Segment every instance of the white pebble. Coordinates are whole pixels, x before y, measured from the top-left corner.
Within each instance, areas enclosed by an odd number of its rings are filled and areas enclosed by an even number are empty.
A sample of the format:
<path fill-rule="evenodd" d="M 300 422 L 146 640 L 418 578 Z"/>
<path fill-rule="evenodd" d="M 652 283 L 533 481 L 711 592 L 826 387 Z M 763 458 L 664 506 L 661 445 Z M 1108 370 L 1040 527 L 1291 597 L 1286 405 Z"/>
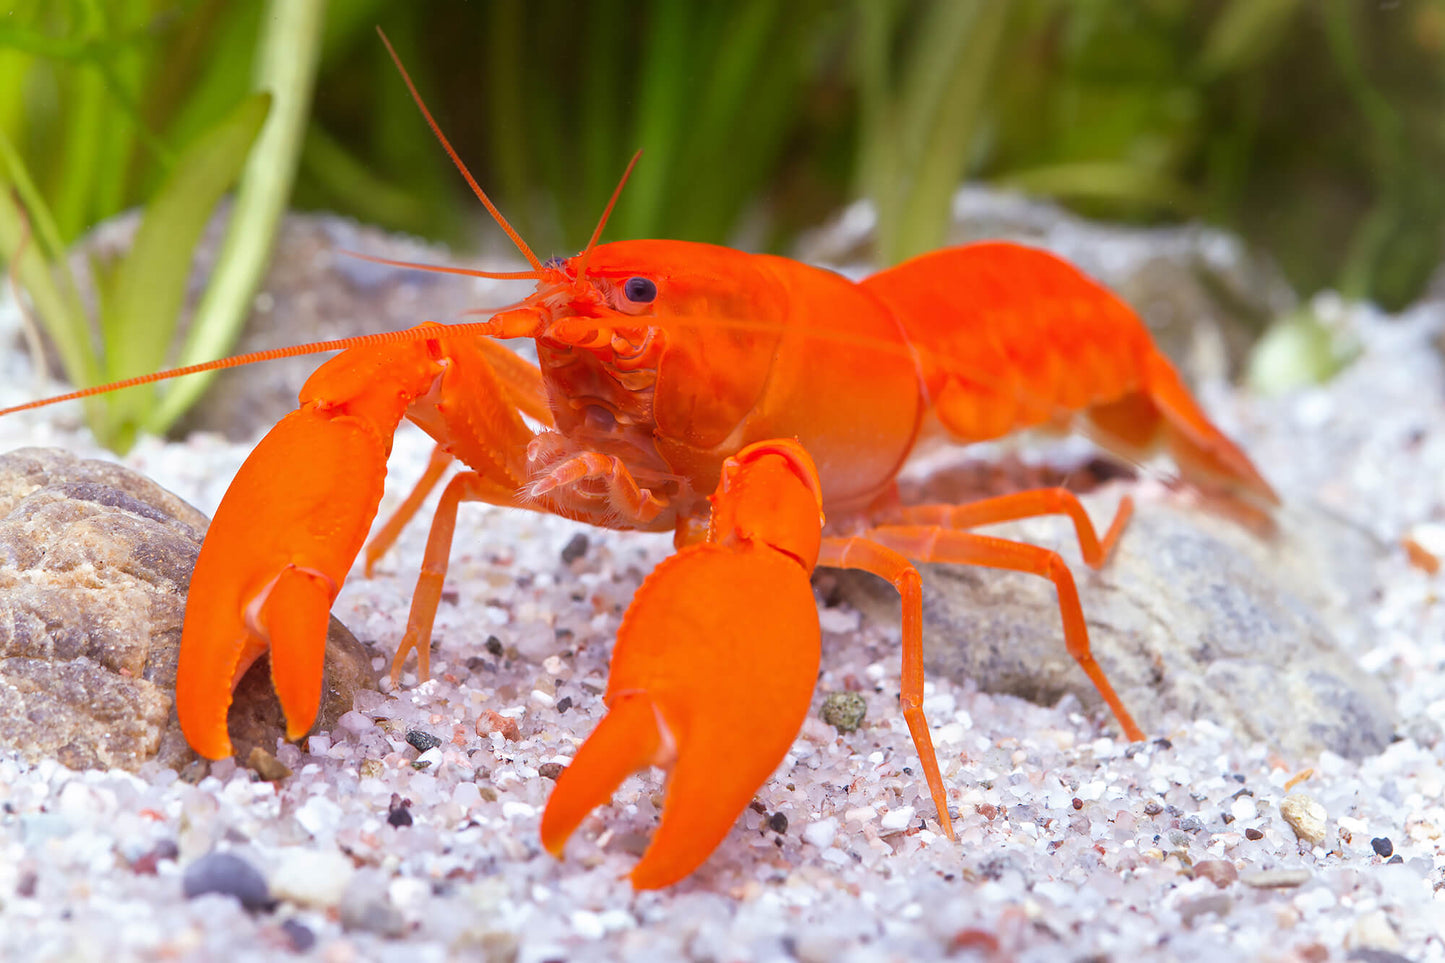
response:
<path fill-rule="evenodd" d="M 589 940 L 596 940 L 605 935 L 605 929 L 600 918 L 597 913 L 585 910 L 576 910 L 571 915 L 571 923 L 574 930 L 581 938 Z"/>
<path fill-rule="evenodd" d="M 825 819 L 814 821 L 804 828 L 801 835 L 803 840 L 821 849 L 825 849 L 831 846 L 836 837 L 838 829 L 838 822 L 836 818 L 830 817 Z"/>
<path fill-rule="evenodd" d="M 510 821 L 521 819 L 533 819 L 536 814 L 536 806 L 518 801 L 507 801 L 502 804 L 502 813 L 504 818 Z"/>
<path fill-rule="evenodd" d="M 342 816 L 343 812 L 340 806 L 322 795 L 313 795 L 295 811 L 295 819 L 307 832 L 314 836 L 333 833 Z"/>
<path fill-rule="evenodd" d="M 355 735 L 365 733 L 374 727 L 374 722 L 370 717 L 360 712 L 353 710 L 342 715 L 336 724 L 339 728 Z"/>
<path fill-rule="evenodd" d="M 290 900 L 302 905 L 324 908 L 337 906 L 356 869 L 352 860 L 335 849 L 314 850 L 297 847 L 281 849 L 278 860 L 269 880 L 270 891 L 276 898 Z"/>
<path fill-rule="evenodd" d="M 469 811 L 474 807 L 480 804 L 482 798 L 480 788 L 473 782 L 464 782 L 457 785 L 452 794 L 452 801 L 465 811 Z"/>
<path fill-rule="evenodd" d="M 880 821 L 880 825 L 884 830 L 899 831 L 907 829 L 914 818 L 915 810 L 913 806 L 903 806 L 889 811 L 883 815 Z"/>

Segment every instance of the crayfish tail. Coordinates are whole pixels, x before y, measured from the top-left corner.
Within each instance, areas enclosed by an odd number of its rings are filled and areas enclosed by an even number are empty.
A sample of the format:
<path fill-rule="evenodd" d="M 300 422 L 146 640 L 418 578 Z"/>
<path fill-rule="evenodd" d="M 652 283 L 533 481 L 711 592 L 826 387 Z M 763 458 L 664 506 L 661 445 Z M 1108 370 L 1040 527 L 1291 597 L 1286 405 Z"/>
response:
<path fill-rule="evenodd" d="M 1169 454 L 1185 479 L 1205 487 L 1222 488 L 1272 508 L 1280 503 L 1277 495 L 1247 456 L 1207 418 L 1168 359 L 1156 350 L 1150 350 L 1144 364 L 1144 384 L 1139 391 L 1086 410 L 1094 439 L 1127 457 L 1142 457 L 1158 447 Z"/>

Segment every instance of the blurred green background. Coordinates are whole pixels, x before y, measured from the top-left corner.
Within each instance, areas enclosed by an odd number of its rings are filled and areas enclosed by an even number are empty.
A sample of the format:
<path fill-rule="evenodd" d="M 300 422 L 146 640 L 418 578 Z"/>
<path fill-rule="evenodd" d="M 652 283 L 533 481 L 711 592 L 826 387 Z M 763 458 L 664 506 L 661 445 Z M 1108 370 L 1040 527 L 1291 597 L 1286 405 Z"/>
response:
<path fill-rule="evenodd" d="M 645 152 L 609 226 L 608 238 L 660 236 L 778 249 L 859 195 L 878 203 L 877 260 L 888 263 L 936 245 L 947 223 L 950 193 L 965 176 L 1053 197 L 1090 216 L 1144 224 L 1200 219 L 1235 231 L 1275 259 L 1302 294 L 1329 287 L 1397 309 L 1417 297 L 1440 260 L 1445 227 L 1445 0 L 888 0 L 495 2 L 451 0 L 30 0 L 0 23 L 0 253 L 13 259 L 47 329 L 72 327 L 66 369 L 82 383 L 223 353 L 241 308 L 215 307 L 214 329 L 175 353 L 172 329 L 128 305 L 181 285 L 194 223 L 239 178 L 241 211 L 214 300 L 247 303 L 282 205 L 339 211 L 366 221 L 463 245 L 498 237 L 419 119 L 374 30 L 385 29 L 447 134 L 492 196 L 542 256 L 580 249 L 633 150 Z M 134 205 L 146 205 L 156 251 L 117 271 L 107 320 L 66 319 L 78 309 L 58 272 L 59 252 L 94 224 Z M 151 397 L 111 425 L 120 434 L 169 423 L 177 404 L 155 419 Z M 140 339 L 158 347 L 116 355 L 115 342 Z M 252 142 L 252 171 L 239 166 Z"/>

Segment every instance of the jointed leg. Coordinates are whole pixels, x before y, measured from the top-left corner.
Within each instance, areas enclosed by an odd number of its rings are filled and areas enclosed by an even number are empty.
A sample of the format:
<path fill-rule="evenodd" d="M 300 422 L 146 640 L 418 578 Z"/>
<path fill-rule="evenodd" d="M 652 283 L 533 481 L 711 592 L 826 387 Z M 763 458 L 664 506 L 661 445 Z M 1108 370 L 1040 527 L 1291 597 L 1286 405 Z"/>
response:
<path fill-rule="evenodd" d="M 883 526 L 868 531 L 868 537 L 916 561 L 975 565 L 1030 573 L 1050 579 L 1056 587 L 1067 649 L 1094 683 L 1130 740 L 1142 740 L 1144 735 L 1124 706 L 1091 653 L 1087 630 L 1073 576 L 1057 552 L 1028 544 L 932 526 Z"/>
<path fill-rule="evenodd" d="M 444 488 L 432 521 L 421 569 L 413 595 L 406 631 L 394 657 L 391 673 L 393 683 L 398 682 L 407 656 L 414 649 L 417 654 L 418 681 L 429 678 L 430 643 L 435 614 L 440 601 L 454 533 L 458 505 L 463 501 L 481 501 L 503 505 L 516 504 L 513 493 L 500 484 L 474 472 L 462 472 L 453 477 Z"/>
<path fill-rule="evenodd" d="M 916 567 L 900 553 L 866 538 L 824 538 L 819 556 L 818 566 L 863 570 L 888 580 L 900 592 L 902 608 L 902 658 L 900 702 L 906 722 L 915 744 L 929 789 L 937 811 L 939 825 L 950 839 L 955 838 L 943 782 L 927 721 L 922 708 L 923 689 L 921 583 Z"/>
<path fill-rule="evenodd" d="M 365 547 L 365 576 L 371 577 L 375 562 L 393 545 L 408 522 L 413 518 L 432 489 L 452 463 L 454 457 L 439 444 L 433 450 L 427 467 L 411 492 Z"/>
<path fill-rule="evenodd" d="M 1075 494 L 1064 488 L 1047 488 L 1019 492 L 959 505 L 936 504 L 905 507 L 901 510 L 903 524 L 960 530 L 1044 515 L 1067 515 L 1073 522 L 1083 558 L 1090 567 L 1098 569 L 1106 562 L 1132 513 L 1132 499 L 1127 496 L 1121 499 L 1114 518 L 1101 541 L 1094 527 Z"/>

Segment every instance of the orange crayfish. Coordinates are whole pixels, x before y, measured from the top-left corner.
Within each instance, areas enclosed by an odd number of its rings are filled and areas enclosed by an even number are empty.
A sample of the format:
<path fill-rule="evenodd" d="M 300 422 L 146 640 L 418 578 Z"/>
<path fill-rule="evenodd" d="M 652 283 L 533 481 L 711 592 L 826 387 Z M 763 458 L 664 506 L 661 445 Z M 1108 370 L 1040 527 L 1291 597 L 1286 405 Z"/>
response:
<path fill-rule="evenodd" d="M 1014 243 L 983 243 L 929 253 L 858 282 L 784 258 L 661 239 L 597 243 L 606 214 L 584 251 L 569 259 L 538 260 L 477 186 L 417 97 L 426 119 L 486 207 L 528 260 L 536 293 L 485 321 L 354 339 L 307 380 L 297 409 L 276 425 L 246 460 L 216 512 L 191 581 L 177 680 L 177 710 L 188 741 L 204 757 L 226 757 L 231 689 L 266 650 L 292 739 L 306 734 L 317 715 L 329 609 L 372 527 L 395 429 L 407 417 L 437 440 L 436 454 L 417 489 L 367 550 L 368 566 L 387 547 L 453 458 L 466 463 L 441 492 L 393 678 L 413 650 L 423 678 L 458 505 L 469 500 L 551 513 L 609 528 L 673 533 L 678 552 L 644 580 L 620 627 L 606 697 L 608 713 L 558 780 L 540 825 L 545 847 L 559 855 L 571 831 L 633 770 L 656 764 L 671 770 L 660 826 L 631 880 L 639 889 L 669 885 L 706 859 L 787 751 L 808 709 L 819 663 L 819 627 L 808 577 L 816 565 L 866 570 L 889 580 L 902 594 L 902 706 L 943 831 L 953 836 L 946 795 L 924 715 L 919 561 L 979 565 L 1035 573 L 1055 583 L 1067 648 L 1096 686 L 1130 740 L 1144 737 L 1093 658 L 1073 577 L 1057 552 L 971 532 L 978 526 L 1044 514 L 1068 515 L 1088 565 L 1102 566 L 1132 510 L 1127 497 L 1101 540 L 1075 496 L 1062 488 L 1028 491 L 959 506 L 896 506 L 895 477 L 922 436 L 941 431 L 960 444 L 1079 421 L 1106 447 L 1131 458 L 1163 446 L 1184 474 L 1272 504 L 1276 496 L 1245 455 L 1208 420 L 1130 307 L 1061 259 Z M 496 342 L 533 338 L 540 363 L 534 367 Z M 750 725 L 727 716 L 719 690 L 735 692 Z M 822 513 L 857 522 L 847 535 L 822 530 Z"/>

